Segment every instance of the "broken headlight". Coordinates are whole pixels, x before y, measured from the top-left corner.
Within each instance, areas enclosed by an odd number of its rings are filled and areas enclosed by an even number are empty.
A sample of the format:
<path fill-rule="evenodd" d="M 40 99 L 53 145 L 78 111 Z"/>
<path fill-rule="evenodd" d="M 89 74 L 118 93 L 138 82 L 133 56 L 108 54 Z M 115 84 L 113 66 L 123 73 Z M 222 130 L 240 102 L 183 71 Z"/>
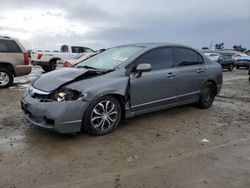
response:
<path fill-rule="evenodd" d="M 67 101 L 77 100 L 81 100 L 87 97 L 87 92 L 83 92 L 74 90 L 67 89 L 63 89 L 63 90 L 56 91 L 54 95 L 56 101 L 60 102 Z"/>

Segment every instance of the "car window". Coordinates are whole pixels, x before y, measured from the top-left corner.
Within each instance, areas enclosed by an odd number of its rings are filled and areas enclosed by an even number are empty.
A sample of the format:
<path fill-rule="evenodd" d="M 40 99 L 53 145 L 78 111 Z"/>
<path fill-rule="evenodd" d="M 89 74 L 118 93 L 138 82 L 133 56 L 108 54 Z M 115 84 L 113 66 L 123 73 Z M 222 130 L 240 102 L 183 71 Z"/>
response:
<path fill-rule="evenodd" d="M 228 56 L 224 56 L 224 60 L 226 61 L 229 60 Z"/>
<path fill-rule="evenodd" d="M 84 51 L 88 53 L 95 52 L 93 50 L 89 48 L 85 48 L 85 50 Z"/>
<path fill-rule="evenodd" d="M 156 70 L 169 68 L 173 66 L 173 52 L 172 48 L 168 47 L 169 48 L 161 48 L 155 49 L 145 53 L 145 54 L 138 58 L 136 62 L 137 62 L 136 65 L 144 63 L 151 64 L 152 68 L 152 70 Z"/>
<path fill-rule="evenodd" d="M 175 52 L 175 57 L 177 65 L 178 66 L 185 66 L 201 64 L 203 63 L 203 60 L 200 54 L 199 54 L 193 50 L 186 48 L 176 47 Z"/>
<path fill-rule="evenodd" d="M 20 48 L 16 43 L 15 41 L 11 40 L 4 40 L 0 39 L 0 53 L 22 53 L 21 49 Z"/>
<path fill-rule="evenodd" d="M 84 53 L 85 51 L 83 47 L 73 46 L 72 47 L 72 53 Z"/>
<path fill-rule="evenodd" d="M 104 69 L 111 70 L 115 68 L 137 53 L 144 48 L 142 47 L 125 46 L 123 47 L 119 47 L 111 48 L 107 50 L 97 54 L 76 65 L 76 68 L 80 68 L 88 66 L 92 67 L 96 69 Z"/>
<path fill-rule="evenodd" d="M 208 56 L 212 61 L 217 61 L 219 59 L 219 55 L 217 54 L 212 54 Z"/>
<path fill-rule="evenodd" d="M 69 52 L 68 46 L 67 45 L 63 45 L 61 48 L 61 52 Z"/>
<path fill-rule="evenodd" d="M 225 56 L 226 58 L 226 60 L 230 61 L 234 60 L 233 59 L 231 55 Z"/>
<path fill-rule="evenodd" d="M 219 59 L 220 61 L 224 61 L 225 60 L 224 56 L 220 55 Z"/>

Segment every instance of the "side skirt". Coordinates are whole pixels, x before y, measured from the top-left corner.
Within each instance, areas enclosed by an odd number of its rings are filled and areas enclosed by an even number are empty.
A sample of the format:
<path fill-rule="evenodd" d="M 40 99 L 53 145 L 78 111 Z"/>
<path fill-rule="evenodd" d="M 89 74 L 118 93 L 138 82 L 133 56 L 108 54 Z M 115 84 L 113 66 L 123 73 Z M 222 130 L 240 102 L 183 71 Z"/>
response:
<path fill-rule="evenodd" d="M 197 102 L 197 98 L 195 96 L 193 99 L 186 101 L 182 102 L 184 101 L 168 104 L 167 104 L 159 106 L 148 108 L 141 110 L 136 111 L 132 111 L 130 107 L 126 106 L 125 109 L 125 117 L 126 119 L 131 118 L 132 118 L 139 115 L 153 112 L 162 110 L 171 108 L 184 105 L 191 104 Z"/>

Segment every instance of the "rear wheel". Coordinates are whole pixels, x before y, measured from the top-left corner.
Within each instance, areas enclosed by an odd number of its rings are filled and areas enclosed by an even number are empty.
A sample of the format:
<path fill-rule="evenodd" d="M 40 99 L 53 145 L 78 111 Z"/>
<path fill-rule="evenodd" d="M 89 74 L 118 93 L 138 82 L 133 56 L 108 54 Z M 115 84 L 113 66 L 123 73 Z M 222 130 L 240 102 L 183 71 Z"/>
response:
<path fill-rule="evenodd" d="M 5 69 L 1 68 L 0 69 L 0 88 L 6 88 L 12 85 L 13 83 L 14 77 L 12 73 Z"/>
<path fill-rule="evenodd" d="M 83 122 L 84 122 L 84 130 L 88 133 L 92 135 L 97 136 L 104 135 L 112 132 L 118 125 L 120 121 L 121 117 L 121 106 L 117 99 L 111 96 L 105 96 L 90 104 L 90 105 L 86 111 Z"/>
<path fill-rule="evenodd" d="M 45 72 L 49 72 L 50 71 L 49 66 L 45 65 L 47 66 L 43 65 L 42 68 Z"/>
<path fill-rule="evenodd" d="M 50 65 L 43 65 L 42 68 L 45 72 L 49 72 L 55 70 L 57 65 L 56 66 L 56 61 L 52 61 L 48 64 Z"/>
<path fill-rule="evenodd" d="M 209 108 L 212 104 L 214 100 L 215 96 L 215 86 L 212 82 L 209 82 L 205 83 L 201 91 L 201 93 L 200 98 L 198 104 L 199 107 L 204 109 Z"/>

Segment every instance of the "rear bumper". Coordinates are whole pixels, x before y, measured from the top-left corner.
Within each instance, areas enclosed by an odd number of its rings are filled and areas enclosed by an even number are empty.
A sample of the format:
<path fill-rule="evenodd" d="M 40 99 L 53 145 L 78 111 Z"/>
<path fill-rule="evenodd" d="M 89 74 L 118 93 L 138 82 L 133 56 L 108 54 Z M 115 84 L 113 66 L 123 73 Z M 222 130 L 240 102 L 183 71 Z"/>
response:
<path fill-rule="evenodd" d="M 33 60 L 32 59 L 31 64 L 35 66 L 36 65 L 42 66 L 46 66 L 49 65 L 49 62 L 45 61 L 41 61 Z"/>
<path fill-rule="evenodd" d="M 217 86 L 217 96 L 219 94 L 222 88 L 222 84 L 218 85 Z"/>
<path fill-rule="evenodd" d="M 19 65 L 15 67 L 15 76 L 17 77 L 26 75 L 30 74 L 31 70 L 32 70 L 32 66 L 30 65 Z"/>

